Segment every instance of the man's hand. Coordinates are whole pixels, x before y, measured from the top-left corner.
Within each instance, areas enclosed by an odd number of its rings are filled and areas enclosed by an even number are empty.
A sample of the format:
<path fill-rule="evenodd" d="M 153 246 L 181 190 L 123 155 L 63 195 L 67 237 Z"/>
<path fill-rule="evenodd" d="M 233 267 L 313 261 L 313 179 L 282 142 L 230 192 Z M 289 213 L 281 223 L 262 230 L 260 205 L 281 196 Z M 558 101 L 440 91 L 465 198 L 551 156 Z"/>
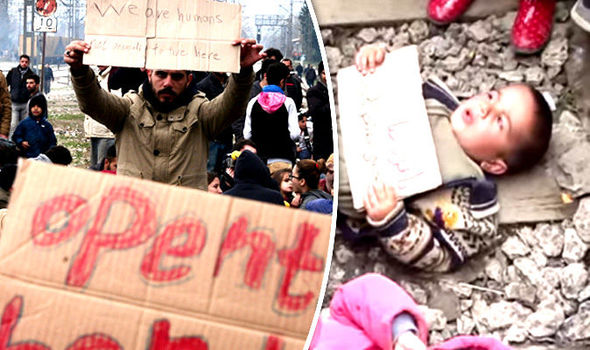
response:
<path fill-rule="evenodd" d="M 382 64 L 385 58 L 386 52 L 387 54 L 385 47 L 381 45 L 368 45 L 361 48 L 357 53 L 355 57 L 355 64 L 358 71 L 365 75 L 369 73 L 374 73 L 376 68 Z"/>
<path fill-rule="evenodd" d="M 73 41 L 67 45 L 64 54 L 64 59 L 65 63 L 69 65 L 71 69 L 76 70 L 80 69 L 83 65 L 82 60 L 83 62 L 83 54 L 88 53 L 91 47 L 90 44 L 83 41 Z"/>
<path fill-rule="evenodd" d="M 368 217 L 377 222 L 381 221 L 386 218 L 389 213 L 394 210 L 397 204 L 398 200 L 393 187 L 384 185 L 383 183 L 373 183 L 370 187 L 364 201 L 364 206 Z"/>
<path fill-rule="evenodd" d="M 421 341 L 417 335 L 412 332 L 408 331 L 403 333 L 399 336 L 397 341 L 394 346 L 394 350 L 426 350 L 425 344 Z"/>
<path fill-rule="evenodd" d="M 266 53 L 260 53 L 264 47 L 260 44 L 256 44 L 256 40 L 252 39 L 240 39 L 232 42 L 232 46 L 241 46 L 240 55 L 240 67 L 250 67 L 263 58 L 266 57 Z"/>
<path fill-rule="evenodd" d="M 28 142 L 28 141 L 24 141 L 21 143 L 21 147 L 26 150 L 27 148 L 28 150 L 30 146 Z"/>

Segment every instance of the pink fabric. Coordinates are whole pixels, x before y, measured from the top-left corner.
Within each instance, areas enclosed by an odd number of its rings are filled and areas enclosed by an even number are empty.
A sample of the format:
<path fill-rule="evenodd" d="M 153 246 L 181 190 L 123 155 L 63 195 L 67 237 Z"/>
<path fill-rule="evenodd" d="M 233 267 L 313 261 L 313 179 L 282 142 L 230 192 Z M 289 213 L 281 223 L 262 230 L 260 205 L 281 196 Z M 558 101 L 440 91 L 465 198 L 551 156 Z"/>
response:
<path fill-rule="evenodd" d="M 263 110 L 268 113 L 273 113 L 277 110 L 285 103 L 286 97 L 284 94 L 277 92 L 261 92 L 258 97 L 258 101 Z"/>
<path fill-rule="evenodd" d="M 428 335 L 427 325 L 423 317 L 419 312 L 415 303 L 407 293 L 397 284 L 384 276 L 376 274 L 367 274 L 350 281 L 340 287 L 334 295 L 330 304 L 330 316 L 326 318 L 320 318 L 316 327 L 312 340 L 310 349 L 316 350 L 335 349 L 344 349 L 389 350 L 393 349 L 392 323 L 396 316 L 404 312 L 411 314 L 416 322 L 420 338 L 426 344 Z M 461 336 L 450 339 L 442 344 L 430 347 L 431 350 L 508 350 L 512 349 L 493 338 L 474 336 Z"/>

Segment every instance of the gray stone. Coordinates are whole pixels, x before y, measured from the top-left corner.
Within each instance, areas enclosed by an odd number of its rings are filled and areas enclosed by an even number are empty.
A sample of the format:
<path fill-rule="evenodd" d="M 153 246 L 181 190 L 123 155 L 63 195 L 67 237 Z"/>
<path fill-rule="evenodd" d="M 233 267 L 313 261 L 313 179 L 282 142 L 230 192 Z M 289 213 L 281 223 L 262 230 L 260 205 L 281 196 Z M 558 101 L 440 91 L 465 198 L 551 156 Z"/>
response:
<path fill-rule="evenodd" d="M 518 258 L 514 260 L 514 265 L 520 273 L 522 277 L 530 282 L 534 285 L 539 285 L 542 283 L 547 283 L 543 278 L 539 268 L 532 259 L 528 258 Z"/>
<path fill-rule="evenodd" d="M 566 298 L 573 299 L 577 299 L 578 295 L 585 286 L 588 279 L 588 272 L 585 265 L 581 263 L 573 263 L 562 269 L 562 272 L 560 276 L 561 288 L 562 293 Z"/>
<path fill-rule="evenodd" d="M 446 338 L 439 332 L 433 331 L 431 331 L 429 335 L 429 343 L 432 344 L 439 344 L 443 342 Z"/>
<path fill-rule="evenodd" d="M 534 230 L 529 226 L 525 226 L 523 227 L 518 229 L 516 233 L 521 239 L 521 240 L 529 246 L 538 246 L 539 244 L 539 238 Z"/>
<path fill-rule="evenodd" d="M 565 229 L 564 238 L 564 247 L 563 251 L 562 256 L 565 261 L 569 263 L 576 262 L 580 261 L 585 255 L 588 249 L 588 247 L 582 240 L 579 236 L 574 228 Z"/>
<path fill-rule="evenodd" d="M 380 274 L 386 275 L 387 267 L 387 265 L 383 263 L 379 262 L 375 263 L 373 268 L 373 272 Z"/>
<path fill-rule="evenodd" d="M 473 305 L 474 301 L 471 299 L 465 299 L 460 301 L 460 310 L 463 312 L 465 312 L 470 309 Z"/>
<path fill-rule="evenodd" d="M 485 41 L 491 36 L 492 32 L 492 25 L 489 21 L 479 20 L 468 26 L 466 33 L 468 37 L 478 42 Z"/>
<path fill-rule="evenodd" d="M 475 322 L 471 318 L 464 315 L 457 319 L 457 330 L 459 334 L 471 334 L 471 333 L 475 328 Z"/>
<path fill-rule="evenodd" d="M 441 67 L 446 70 L 452 72 L 456 72 L 464 69 L 467 64 L 472 60 L 474 56 L 474 52 L 466 48 L 462 48 L 458 56 L 451 56 L 447 57 L 442 61 L 440 63 Z"/>
<path fill-rule="evenodd" d="M 547 77 L 549 80 L 553 79 L 560 73 L 562 69 L 561 66 L 556 66 L 558 67 L 548 67 L 546 71 Z"/>
<path fill-rule="evenodd" d="M 337 247 L 337 248 L 334 254 L 336 261 L 340 264 L 347 264 L 350 259 L 354 258 L 354 253 L 343 244 L 342 244 Z"/>
<path fill-rule="evenodd" d="M 499 78 L 509 82 L 515 83 L 516 82 L 522 82 L 524 79 L 524 74 L 520 71 L 517 70 L 513 71 L 502 72 L 499 74 Z"/>
<path fill-rule="evenodd" d="M 541 250 L 537 248 L 537 249 L 532 252 L 529 256 L 535 263 L 539 268 L 542 268 L 546 266 L 548 262 L 548 259 Z"/>
<path fill-rule="evenodd" d="M 506 331 L 504 339 L 505 342 L 514 343 L 523 343 L 527 339 L 528 333 L 527 329 L 523 326 L 519 324 L 514 324 Z"/>
<path fill-rule="evenodd" d="M 503 280 L 505 283 L 514 282 L 518 282 L 522 281 L 522 279 L 518 271 L 520 271 L 514 265 L 510 265 L 504 270 Z"/>
<path fill-rule="evenodd" d="M 581 305 L 578 313 L 566 319 L 558 333 L 559 338 L 565 342 L 569 342 L 586 339 L 590 339 L 590 306 L 589 302 L 586 302 Z"/>
<path fill-rule="evenodd" d="M 499 27 L 498 29 L 504 32 L 510 32 L 514 23 L 514 21 L 516 17 L 516 11 L 511 11 L 506 13 L 503 17 L 500 17 L 498 21 Z"/>
<path fill-rule="evenodd" d="M 551 257 L 556 257 L 560 255 L 563 249 L 564 239 L 563 229 L 558 225 L 540 224 L 535 228 L 535 232 L 538 238 L 539 238 L 540 246 L 546 256 Z"/>
<path fill-rule="evenodd" d="M 366 43 L 373 43 L 378 36 L 377 30 L 374 28 L 362 28 L 357 35 L 358 38 L 362 40 Z"/>
<path fill-rule="evenodd" d="M 552 67 L 563 66 L 568 56 L 568 42 L 566 38 L 562 37 L 558 37 L 549 41 L 547 47 L 543 51 L 541 55 L 541 62 L 546 66 Z"/>
<path fill-rule="evenodd" d="M 337 73 L 339 67 L 341 67 L 342 59 L 343 61 L 343 56 L 339 49 L 335 47 L 326 47 L 326 54 L 328 61 L 328 62 L 330 69 L 330 73 L 333 74 Z"/>
<path fill-rule="evenodd" d="M 581 302 L 585 301 L 589 299 L 590 299 L 590 285 L 587 285 L 578 295 L 578 301 Z"/>
<path fill-rule="evenodd" d="M 535 300 L 536 292 L 536 287 L 523 283 L 512 282 L 507 285 L 504 289 L 505 294 L 507 299 L 522 302 L 526 304 L 533 304 Z"/>
<path fill-rule="evenodd" d="M 412 43 L 418 43 L 426 38 L 429 34 L 429 30 L 428 25 L 425 21 L 421 20 L 417 20 L 412 22 L 408 29 L 408 30 L 410 37 Z"/>
<path fill-rule="evenodd" d="M 382 248 L 377 246 L 370 249 L 367 255 L 370 260 L 378 260 L 380 256 L 381 258 L 383 253 L 383 252 Z"/>
<path fill-rule="evenodd" d="M 439 331 L 445 329 L 447 323 L 447 319 L 442 311 L 437 309 L 431 309 L 424 305 L 418 305 L 418 308 L 424 317 L 425 320 L 431 330 Z"/>
<path fill-rule="evenodd" d="M 486 274 L 489 278 L 498 282 L 502 282 L 503 278 L 502 279 L 504 267 L 502 263 L 497 259 L 490 259 L 487 263 L 485 267 L 485 272 Z"/>
<path fill-rule="evenodd" d="M 380 35 L 383 39 L 384 42 L 390 42 L 394 37 L 396 33 L 395 32 L 395 28 L 391 26 L 387 27 L 384 27 L 379 30 L 378 31 L 378 35 Z"/>
<path fill-rule="evenodd" d="M 545 281 L 547 281 L 550 286 L 554 289 L 556 289 L 560 284 L 560 278 L 561 268 L 555 267 L 547 267 L 542 269 L 542 275 Z"/>
<path fill-rule="evenodd" d="M 524 243 L 522 241 L 519 237 L 515 236 L 509 236 L 506 240 L 501 247 L 502 252 L 509 258 L 513 260 L 518 257 L 527 256 L 531 251 L 529 247 Z"/>
<path fill-rule="evenodd" d="M 333 38 L 334 40 L 333 31 L 330 29 L 322 29 L 321 32 L 322 39 L 324 44 L 326 47 L 334 45 Z"/>
<path fill-rule="evenodd" d="M 474 319 L 484 323 L 491 331 L 499 329 L 506 328 L 512 324 L 523 322 L 532 312 L 527 308 L 516 302 L 498 301 L 500 302 L 493 303 L 488 307 L 481 307 L 480 304 L 477 308 L 478 302 L 475 302 L 472 308 L 472 314 Z"/>
<path fill-rule="evenodd" d="M 557 161 L 557 164 L 570 180 L 570 184 L 565 187 L 573 192 L 577 196 L 590 193 L 590 176 L 587 175 L 590 173 L 590 142 L 586 141 L 582 141 L 577 143 L 575 147 L 573 147 L 561 155 Z"/>
<path fill-rule="evenodd" d="M 525 70 L 525 81 L 529 83 L 534 85 L 538 85 L 542 83 L 542 82 L 545 78 L 545 73 L 543 69 L 539 67 L 530 67 Z"/>
<path fill-rule="evenodd" d="M 417 284 L 411 282 L 405 281 L 400 281 L 399 283 L 402 288 L 414 299 L 417 304 L 427 304 L 428 300 L 427 292 L 423 289 Z"/>
<path fill-rule="evenodd" d="M 410 43 L 410 34 L 406 32 L 404 32 L 395 36 L 391 42 L 391 46 L 388 48 L 391 50 L 405 46 L 409 45 Z"/>
<path fill-rule="evenodd" d="M 559 305 L 548 303 L 541 303 L 538 309 L 533 313 L 527 317 L 525 324 L 531 336 L 535 338 L 542 338 L 554 335 L 564 321 L 565 317 L 563 310 Z"/>

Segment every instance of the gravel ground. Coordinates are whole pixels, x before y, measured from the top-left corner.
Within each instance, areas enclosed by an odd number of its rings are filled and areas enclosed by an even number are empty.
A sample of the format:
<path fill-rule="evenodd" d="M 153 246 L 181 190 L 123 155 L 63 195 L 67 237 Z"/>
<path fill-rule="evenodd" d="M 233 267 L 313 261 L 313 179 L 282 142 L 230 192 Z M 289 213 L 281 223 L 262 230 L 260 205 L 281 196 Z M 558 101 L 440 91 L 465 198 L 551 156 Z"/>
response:
<path fill-rule="evenodd" d="M 455 273 L 436 275 L 408 271 L 387 257 L 375 241 L 368 240 L 354 246 L 343 240 L 337 231 L 329 282 L 323 306 L 328 306 L 333 290 L 346 281 L 367 272 L 382 273 L 401 283 L 424 309 L 431 331 L 430 340 L 433 344 L 457 334 L 491 334 L 516 347 L 529 349 L 586 348 L 590 345 L 590 290 L 588 271 L 590 263 L 590 199 L 581 199 L 579 208 L 573 218 L 562 221 L 500 227 L 501 239 L 495 249 L 477 257 Z M 433 73 L 444 80 L 457 96 L 464 97 L 517 82 L 526 82 L 550 93 L 556 102 L 554 133 L 551 149 L 543 165 L 564 190 L 580 198 L 590 192 L 588 184 L 590 171 L 587 159 L 590 149 L 587 107 L 590 100 L 581 87 L 588 74 L 582 74 L 582 64 L 588 57 L 588 37 L 574 26 L 569 17 L 570 2 L 559 2 L 551 41 L 540 55 L 516 56 L 510 46 L 510 31 L 516 12 L 493 16 L 473 22 L 438 27 L 421 20 L 387 26 L 357 28 L 347 27 L 322 28 L 333 85 L 337 91 L 336 74 L 339 69 L 353 64 L 354 56 L 359 47 L 369 43 L 384 43 L 391 49 L 411 44 L 419 46 L 423 78 Z"/>

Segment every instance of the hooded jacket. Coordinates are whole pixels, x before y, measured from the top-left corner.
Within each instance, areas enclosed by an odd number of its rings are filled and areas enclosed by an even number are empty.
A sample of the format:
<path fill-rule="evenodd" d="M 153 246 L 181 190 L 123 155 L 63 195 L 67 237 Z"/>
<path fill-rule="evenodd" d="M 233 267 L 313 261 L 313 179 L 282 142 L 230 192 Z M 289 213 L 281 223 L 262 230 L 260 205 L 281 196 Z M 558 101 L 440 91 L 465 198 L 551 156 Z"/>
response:
<path fill-rule="evenodd" d="M 283 91 L 279 86 L 273 85 L 269 85 L 264 87 L 261 93 L 254 98 L 250 100 L 246 110 L 246 118 L 244 128 L 244 138 L 250 139 L 256 144 L 259 156 L 265 161 L 273 158 L 278 159 L 282 159 L 294 162 L 295 158 L 295 145 L 294 141 L 298 138 L 300 131 L 298 124 L 297 110 L 294 101 L 285 95 Z"/>
<path fill-rule="evenodd" d="M 335 293 L 330 303 L 330 315 L 319 319 L 310 346 L 311 350 L 345 349 L 364 350 L 388 350 L 393 349 L 394 341 L 394 335 L 399 337 L 397 321 L 403 314 L 411 316 L 413 327 L 418 337 L 426 344 L 429 335 L 426 321 L 415 302 L 398 284 L 379 274 L 367 274 L 343 284 Z M 458 336 L 437 345 L 433 345 L 427 348 L 433 350 L 510 350 L 510 347 L 491 337 L 479 336 Z"/>
<path fill-rule="evenodd" d="M 45 152 L 57 144 L 57 142 L 52 125 L 47 121 L 47 103 L 44 95 L 40 94 L 31 98 L 29 102 L 29 116 L 19 123 L 14 132 L 12 139 L 18 146 L 21 150 L 21 154 L 25 157 L 30 158 L 34 158 Z M 44 110 L 40 119 L 35 119 L 30 111 L 32 106 L 40 106 Z M 21 144 L 25 141 L 27 141 L 29 145 L 29 149 L 24 149 Z"/>
<path fill-rule="evenodd" d="M 278 190 L 276 183 L 271 178 L 268 169 L 257 155 L 249 151 L 243 151 L 236 161 L 234 177 L 235 185 L 230 189 L 223 193 L 231 196 L 260 201 L 275 204 L 284 205 L 284 201 L 282 196 Z"/>

